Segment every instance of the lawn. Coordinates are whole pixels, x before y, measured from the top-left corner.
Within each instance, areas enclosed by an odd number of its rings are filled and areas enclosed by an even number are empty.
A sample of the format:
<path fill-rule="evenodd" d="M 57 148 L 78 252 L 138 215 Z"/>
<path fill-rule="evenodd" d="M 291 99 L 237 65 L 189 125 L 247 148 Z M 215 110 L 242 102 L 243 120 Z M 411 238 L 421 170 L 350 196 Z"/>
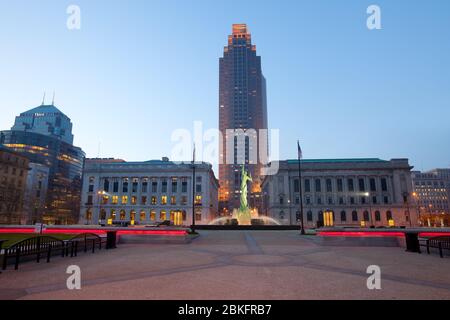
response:
<path fill-rule="evenodd" d="M 16 243 L 27 238 L 29 238 L 38 235 L 33 233 L 25 234 L 12 234 L 6 233 L 4 234 L 0 233 L 0 240 L 8 240 L 2 244 L 2 249 L 7 248 Z M 61 240 L 66 240 L 71 238 L 76 235 L 74 234 L 52 234 L 48 236 L 51 236 Z"/>

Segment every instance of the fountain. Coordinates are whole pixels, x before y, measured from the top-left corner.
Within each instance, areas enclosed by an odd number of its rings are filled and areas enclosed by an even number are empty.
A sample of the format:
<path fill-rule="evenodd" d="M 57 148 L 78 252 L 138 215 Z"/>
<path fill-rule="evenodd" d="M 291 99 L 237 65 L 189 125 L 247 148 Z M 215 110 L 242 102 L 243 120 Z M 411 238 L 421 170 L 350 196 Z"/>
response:
<path fill-rule="evenodd" d="M 257 221 L 261 224 L 282 225 L 278 221 L 272 218 L 264 216 L 259 216 L 258 210 L 255 208 L 249 208 L 247 199 L 248 189 L 248 181 L 253 182 L 251 175 L 245 170 L 245 165 L 243 165 L 241 175 L 240 200 L 240 209 L 233 209 L 232 217 L 223 217 L 215 219 L 209 223 L 210 225 L 233 224 L 238 223 L 236 224 L 246 226 L 254 224 L 253 222 Z"/>

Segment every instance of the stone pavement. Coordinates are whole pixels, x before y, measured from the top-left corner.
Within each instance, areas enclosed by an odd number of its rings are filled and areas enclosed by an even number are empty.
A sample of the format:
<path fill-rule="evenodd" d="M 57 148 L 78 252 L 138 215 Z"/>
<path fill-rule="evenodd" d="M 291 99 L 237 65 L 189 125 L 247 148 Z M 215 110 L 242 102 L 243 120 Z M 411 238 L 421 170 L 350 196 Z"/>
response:
<path fill-rule="evenodd" d="M 0 299 L 198 299 L 355 299 L 450 299 L 450 258 L 441 259 L 438 255 L 407 253 L 403 248 L 363 247 L 329 247 L 319 245 L 313 236 L 300 237 L 297 231 L 200 231 L 201 236 L 189 244 L 172 245 L 162 244 L 129 244 L 119 245 L 118 249 L 92 254 L 82 254 L 74 258 L 54 258 L 50 264 L 22 263 L 18 272 L 10 269 L 0 275 Z M 66 288 L 66 268 L 70 265 L 79 265 L 82 273 L 82 289 L 71 291 Z M 381 269 L 381 290 L 368 290 L 366 285 L 367 277 L 366 270 L 369 265 L 378 265 Z"/>

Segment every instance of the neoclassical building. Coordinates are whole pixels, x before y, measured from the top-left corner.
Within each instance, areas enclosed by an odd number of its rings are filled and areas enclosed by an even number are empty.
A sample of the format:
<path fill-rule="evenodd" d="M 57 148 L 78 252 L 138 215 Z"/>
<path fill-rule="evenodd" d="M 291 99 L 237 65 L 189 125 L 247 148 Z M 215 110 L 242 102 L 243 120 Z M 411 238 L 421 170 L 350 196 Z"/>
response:
<path fill-rule="evenodd" d="M 408 227 L 417 225 L 417 210 L 412 195 L 411 167 L 406 159 L 393 159 L 389 161 L 377 159 L 331 159 L 329 160 L 301 160 L 301 167 L 304 221 L 305 227 L 310 228 L 321 226 L 403 226 Z M 278 220 L 283 224 L 292 225 L 300 223 L 300 199 L 299 166 L 298 160 L 279 161 L 279 170 L 276 175 L 268 176 L 263 180 L 264 206 L 264 214 Z"/>
<path fill-rule="evenodd" d="M 93 224 L 106 223 L 110 219 L 116 221 L 131 222 L 142 225 L 170 220 L 175 225 L 189 226 L 192 222 L 192 202 L 195 197 L 195 212 L 196 224 L 207 224 L 216 217 L 218 209 L 218 182 L 214 175 L 211 164 L 205 163 L 196 163 L 195 193 L 193 198 L 193 169 L 191 163 L 174 163 L 163 157 L 163 160 L 155 160 L 143 162 L 128 162 L 109 159 L 86 159 L 83 175 L 82 197 L 80 219 L 81 224 Z"/>

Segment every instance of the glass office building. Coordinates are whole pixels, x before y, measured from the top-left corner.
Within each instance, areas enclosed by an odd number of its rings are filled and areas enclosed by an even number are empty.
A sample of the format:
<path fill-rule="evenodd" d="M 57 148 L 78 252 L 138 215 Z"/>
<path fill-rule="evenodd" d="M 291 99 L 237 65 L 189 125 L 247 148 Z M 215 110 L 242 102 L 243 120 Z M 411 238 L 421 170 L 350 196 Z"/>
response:
<path fill-rule="evenodd" d="M 0 132 L 0 144 L 4 145 L 15 151 L 26 155 L 32 163 L 38 163 L 49 167 L 49 174 L 48 189 L 46 199 L 46 207 L 39 221 L 50 224 L 74 224 L 78 222 L 79 216 L 81 185 L 81 179 L 85 156 L 83 150 L 72 145 L 73 137 L 71 131 L 72 126 L 69 119 L 54 106 L 40 106 L 18 116 L 12 130 Z M 43 129 L 44 125 L 48 127 L 46 135 Z M 27 121 L 34 118 L 31 113 L 35 113 L 34 120 Z M 36 120 L 41 118 L 47 120 L 43 121 Z M 26 119 L 22 124 L 20 119 Z"/>

